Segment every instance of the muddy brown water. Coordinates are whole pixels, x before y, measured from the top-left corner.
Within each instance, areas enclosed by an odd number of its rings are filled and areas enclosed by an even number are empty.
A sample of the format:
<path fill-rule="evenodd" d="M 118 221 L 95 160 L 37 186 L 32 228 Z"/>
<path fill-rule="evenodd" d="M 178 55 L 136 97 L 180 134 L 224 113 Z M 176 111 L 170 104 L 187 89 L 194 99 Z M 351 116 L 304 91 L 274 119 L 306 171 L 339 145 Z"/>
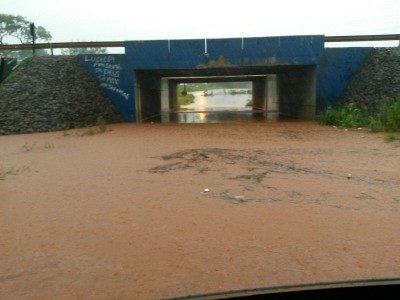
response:
<path fill-rule="evenodd" d="M 400 277 L 400 146 L 397 142 L 385 143 L 383 134 L 372 134 L 362 130 L 345 130 L 302 122 L 286 122 L 268 123 L 249 122 L 232 124 L 113 124 L 106 133 L 85 136 L 85 130 L 0 137 L 0 238 L 0 299 L 156 299 L 235 290 L 323 282 Z"/>

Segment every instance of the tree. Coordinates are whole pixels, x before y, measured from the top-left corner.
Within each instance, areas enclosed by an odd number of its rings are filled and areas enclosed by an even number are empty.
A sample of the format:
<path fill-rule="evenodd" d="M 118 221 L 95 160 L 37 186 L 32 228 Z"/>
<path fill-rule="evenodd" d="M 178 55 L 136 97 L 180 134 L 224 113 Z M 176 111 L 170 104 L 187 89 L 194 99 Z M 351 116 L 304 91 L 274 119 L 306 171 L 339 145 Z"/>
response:
<path fill-rule="evenodd" d="M 18 42 L 22 44 L 31 43 L 32 39 L 30 29 L 30 25 L 32 22 L 24 17 L 17 15 L 18 16 L 4 14 L 0 14 L 0 46 L 9 43 L 14 43 Z M 37 26 L 35 29 L 35 35 L 36 41 L 44 41 L 49 42 L 52 38 L 51 33 L 41 26 Z M 15 51 L 19 57 L 24 56 L 25 51 Z M 0 53 L 4 55 L 8 53 Z"/>
<path fill-rule="evenodd" d="M 0 14 L 0 44 L 5 44 L 9 40 L 17 39 L 22 44 L 26 43 L 30 43 L 32 39 L 30 32 L 30 25 L 32 22 L 21 16 L 17 16 L 4 14 Z M 37 26 L 36 29 L 36 40 L 49 41 L 52 39 L 51 33 L 41 26 Z"/>
<path fill-rule="evenodd" d="M 62 55 L 73 55 L 71 56 L 82 54 L 107 54 L 107 48 L 87 47 L 89 48 L 70 48 L 62 49 L 61 52 Z"/>

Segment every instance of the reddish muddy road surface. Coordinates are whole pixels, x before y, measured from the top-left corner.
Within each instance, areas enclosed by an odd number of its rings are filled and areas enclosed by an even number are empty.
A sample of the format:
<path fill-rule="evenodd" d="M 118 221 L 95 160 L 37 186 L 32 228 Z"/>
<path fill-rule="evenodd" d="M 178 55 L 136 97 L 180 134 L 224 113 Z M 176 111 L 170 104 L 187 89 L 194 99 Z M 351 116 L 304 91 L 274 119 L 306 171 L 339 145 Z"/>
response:
<path fill-rule="evenodd" d="M 107 133 L 81 136 L 72 130 L 67 136 L 60 132 L 0 137 L 0 254 L 0 299 L 156 299 L 235 290 L 321 282 L 400 277 L 400 142 L 385 143 L 382 134 L 372 134 L 362 130 L 347 131 L 306 122 L 203 124 L 113 124 Z"/>

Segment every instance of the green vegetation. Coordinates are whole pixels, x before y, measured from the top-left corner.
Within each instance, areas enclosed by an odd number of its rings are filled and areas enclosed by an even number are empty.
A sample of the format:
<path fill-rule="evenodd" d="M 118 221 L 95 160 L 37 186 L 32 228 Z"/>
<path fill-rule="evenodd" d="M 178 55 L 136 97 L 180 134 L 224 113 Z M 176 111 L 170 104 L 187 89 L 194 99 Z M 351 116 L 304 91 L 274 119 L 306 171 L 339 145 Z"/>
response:
<path fill-rule="evenodd" d="M 195 98 L 195 96 L 194 95 L 189 93 L 186 96 L 182 95 L 182 93 L 178 93 L 178 104 L 179 106 L 184 105 L 188 105 L 193 103 Z"/>
<path fill-rule="evenodd" d="M 213 90 L 218 89 L 224 89 L 224 93 L 232 95 L 243 94 L 251 94 L 251 89 L 243 88 L 244 89 L 236 88 L 225 90 L 227 85 L 232 83 L 220 82 L 213 82 L 209 83 L 190 83 L 185 85 L 185 88 L 182 84 L 178 85 L 178 91 L 177 89 L 178 99 L 178 103 L 181 107 L 181 105 L 188 105 L 194 103 L 195 96 L 190 93 L 197 92 L 203 92 L 204 96 L 213 96 Z M 184 90 L 186 90 L 186 95 L 183 95 Z"/>
<path fill-rule="evenodd" d="M 24 152 L 30 152 L 37 149 L 44 150 L 50 150 L 54 148 L 54 144 L 49 142 L 46 142 L 41 145 L 39 145 L 35 142 L 30 143 L 26 142 L 21 146 L 21 150 Z"/>
<path fill-rule="evenodd" d="M 341 107 L 329 107 L 322 113 L 317 117 L 317 121 L 319 124 L 340 126 L 338 127 L 352 128 L 363 127 L 367 125 L 369 121 L 368 115 L 365 108 L 359 107 L 353 103 L 349 103 Z"/>
<path fill-rule="evenodd" d="M 101 116 L 98 116 L 97 120 L 96 121 L 96 126 L 97 128 L 99 133 L 102 133 L 106 132 L 107 128 L 106 124 L 106 120 Z"/>
<path fill-rule="evenodd" d="M 30 143 L 25 142 L 23 146 L 21 147 L 22 151 L 26 152 L 30 152 L 31 151 L 35 148 L 36 144 L 36 142 Z"/>
<path fill-rule="evenodd" d="M 20 168 L 14 168 L 2 169 L 0 166 L 0 181 L 6 180 L 9 176 L 15 176 L 23 172 L 28 171 L 30 170 L 30 166 L 24 166 Z"/>
<path fill-rule="evenodd" d="M 107 48 L 88 47 L 86 48 L 66 48 L 61 50 L 61 54 L 63 55 L 67 55 L 74 56 L 82 54 L 106 54 L 108 53 Z"/>
<path fill-rule="evenodd" d="M 213 96 L 214 95 L 213 90 L 209 91 L 207 89 L 203 91 L 203 95 L 206 96 Z"/>
<path fill-rule="evenodd" d="M 246 102 L 245 107 L 253 107 L 253 99 L 248 99 Z"/>
<path fill-rule="evenodd" d="M 42 147 L 43 149 L 48 150 L 52 149 L 54 148 L 54 144 L 53 143 L 45 142 L 43 146 Z"/>
<path fill-rule="evenodd" d="M 186 89 L 187 93 L 189 93 L 199 91 L 203 91 L 217 89 L 223 89 L 224 87 L 223 83 L 216 82 L 214 83 L 209 83 L 205 84 L 203 83 L 195 84 L 189 83 L 191 84 L 186 84 Z M 183 85 L 178 85 L 178 94 L 182 94 L 182 93 L 184 89 Z"/>
<path fill-rule="evenodd" d="M 92 136 L 99 133 L 104 133 L 108 130 L 106 120 L 101 116 L 99 116 L 94 124 L 87 127 L 86 128 L 84 132 L 77 128 L 79 126 L 75 126 L 75 130 L 74 128 L 67 130 L 69 129 L 64 130 L 63 135 L 64 136 L 68 136 L 72 134 L 74 135 L 83 136 Z M 67 127 L 65 128 L 69 128 L 71 127 Z"/>
<path fill-rule="evenodd" d="M 8 38 L 18 39 L 22 45 L 31 42 L 32 36 L 30 31 L 30 27 L 31 21 L 19 15 L 14 15 L 0 14 L 0 44 L 5 44 Z M 49 31 L 47 31 L 44 27 L 40 26 L 35 26 L 35 36 L 37 41 L 44 41 L 49 42 L 52 37 Z"/>
<path fill-rule="evenodd" d="M 0 170 L 0 180 L 5 180 L 8 176 L 13 175 L 14 175 L 15 171 L 13 169 L 9 169 L 7 170 Z"/>
<path fill-rule="evenodd" d="M 229 92 L 230 95 L 246 94 L 251 94 L 251 90 L 249 89 L 239 89 L 241 90 L 235 89 L 231 89 Z"/>
<path fill-rule="evenodd" d="M 32 57 L 28 57 L 24 59 L 18 64 L 17 69 L 16 69 L 9 74 L 4 80 L 3 83 L 5 83 L 15 80 L 13 79 L 22 74 L 19 73 L 21 73 L 19 69 L 20 68 L 25 65 L 29 63 L 32 59 Z M 21 79 L 22 84 L 23 83 L 27 83 L 30 80 L 28 76 L 26 75 L 22 75 Z"/>
<path fill-rule="evenodd" d="M 29 63 L 33 58 L 34 57 L 28 57 L 19 62 L 18 67 L 21 67 Z"/>
<path fill-rule="evenodd" d="M 186 91 L 186 95 L 184 95 L 184 88 L 182 85 L 178 85 L 177 96 L 178 94 L 178 104 L 179 106 L 184 105 L 188 105 L 193 103 L 194 101 L 195 96 L 189 92 L 191 92 L 196 91 L 194 86 L 188 85 L 185 87 Z"/>
<path fill-rule="evenodd" d="M 22 44 L 27 44 L 32 42 L 32 37 L 30 29 L 31 21 L 20 15 L 16 15 L 0 14 L 0 46 L 17 40 Z M 51 33 L 41 26 L 35 26 L 35 38 L 37 42 L 49 42 L 52 38 Z M 0 56 L 9 56 L 16 57 L 20 59 L 31 55 L 33 51 L 27 50 L 6 50 L 4 51 L 0 51 Z M 35 54 L 40 55 L 47 54 L 47 52 L 41 49 L 37 49 Z"/>
<path fill-rule="evenodd" d="M 178 85 L 178 104 L 179 106 L 184 105 L 188 105 L 193 103 L 194 101 L 194 95 L 189 93 L 195 91 L 193 87 L 189 86 L 186 86 L 185 89 L 182 85 Z M 186 93 L 183 92 L 186 90 Z"/>
<path fill-rule="evenodd" d="M 385 141 L 389 143 L 391 142 L 400 141 L 400 135 L 389 134 L 385 136 Z"/>
<path fill-rule="evenodd" d="M 378 112 L 371 121 L 371 125 L 370 126 L 372 131 L 382 131 L 393 132 L 400 131 L 400 97 L 396 98 L 391 98 L 385 97 L 382 101 L 382 103 L 379 108 Z"/>
<path fill-rule="evenodd" d="M 87 135 L 92 136 L 96 133 L 95 132 L 93 128 L 94 127 L 89 126 L 91 127 L 88 127 L 86 133 Z"/>
<path fill-rule="evenodd" d="M 385 97 L 381 102 L 381 104 L 375 114 L 369 114 L 366 108 L 358 106 L 352 102 L 339 107 L 330 107 L 316 117 L 317 123 L 325 125 L 332 125 L 347 128 L 367 127 L 374 132 L 378 131 L 395 132 L 400 131 L 400 97 L 392 98 Z"/>

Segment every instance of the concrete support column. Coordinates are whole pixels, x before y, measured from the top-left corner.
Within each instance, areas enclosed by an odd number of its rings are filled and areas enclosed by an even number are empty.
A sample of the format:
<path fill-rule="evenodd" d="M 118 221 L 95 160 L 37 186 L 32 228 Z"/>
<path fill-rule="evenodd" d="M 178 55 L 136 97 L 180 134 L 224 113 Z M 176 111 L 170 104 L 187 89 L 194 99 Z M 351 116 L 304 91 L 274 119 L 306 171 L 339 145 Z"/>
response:
<path fill-rule="evenodd" d="M 162 78 L 161 81 L 161 122 L 170 122 L 170 111 L 169 92 L 169 82 L 168 78 Z"/>
<path fill-rule="evenodd" d="M 268 111 L 277 112 L 279 111 L 279 103 L 277 85 L 277 75 L 268 75 L 267 78 L 267 109 Z"/>
<path fill-rule="evenodd" d="M 316 67 L 309 67 L 302 69 L 279 74 L 278 83 L 278 87 L 280 107 L 281 116 L 298 119 L 311 120 L 315 117 L 316 101 Z"/>
<path fill-rule="evenodd" d="M 267 76 L 263 79 L 265 80 L 264 87 L 264 95 L 263 104 L 262 108 L 265 113 L 268 109 L 269 111 L 268 105 L 269 107 L 268 96 L 269 87 L 268 82 L 268 76 Z"/>
<path fill-rule="evenodd" d="M 135 77 L 136 103 L 138 122 L 155 121 L 161 120 L 161 78 L 153 75 L 153 74 L 145 72 L 137 72 Z"/>
<path fill-rule="evenodd" d="M 141 123 L 143 119 L 141 105 L 141 95 L 140 90 L 141 90 L 139 82 L 135 76 L 134 84 L 135 90 L 135 99 L 136 121 L 137 123 Z"/>
<path fill-rule="evenodd" d="M 266 119 L 270 121 L 275 121 L 279 119 L 279 109 L 280 111 L 279 105 L 278 84 L 277 75 L 273 74 L 274 75 L 268 75 L 267 78 L 267 108 Z"/>
<path fill-rule="evenodd" d="M 308 120 L 312 120 L 315 118 L 316 108 L 316 68 L 312 68 L 314 69 L 308 71 L 305 75 L 307 78 L 307 83 L 308 83 L 305 87 L 304 95 L 305 95 L 303 106 L 300 118 L 303 119 Z"/>
<path fill-rule="evenodd" d="M 174 112 L 175 112 L 179 109 L 178 100 L 178 83 L 174 80 L 169 80 L 169 104 L 170 112 Z M 173 122 L 177 122 L 178 120 L 178 115 L 175 113 L 172 114 L 170 113 L 170 121 Z"/>
<path fill-rule="evenodd" d="M 253 110 L 255 111 L 259 110 L 260 111 L 265 111 L 267 108 L 267 78 L 265 77 L 259 77 L 253 80 L 253 86 L 252 90 L 253 90 L 252 96 L 253 104 Z"/>

